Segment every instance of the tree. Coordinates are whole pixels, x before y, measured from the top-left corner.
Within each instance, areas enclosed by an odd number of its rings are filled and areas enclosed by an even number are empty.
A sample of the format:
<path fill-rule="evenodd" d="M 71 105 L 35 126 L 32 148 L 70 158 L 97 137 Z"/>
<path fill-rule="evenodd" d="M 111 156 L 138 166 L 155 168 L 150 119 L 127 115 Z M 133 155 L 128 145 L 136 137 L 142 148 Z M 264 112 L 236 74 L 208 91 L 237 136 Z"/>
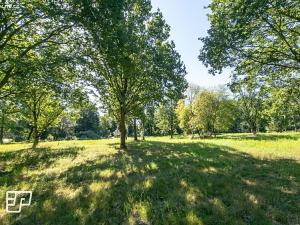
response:
<path fill-rule="evenodd" d="M 4 92 L 9 94 L 10 92 L 6 87 L 15 79 L 24 79 L 23 75 L 28 75 L 27 70 L 31 65 L 32 60 L 38 56 L 38 49 L 42 48 L 44 49 L 49 47 L 64 45 L 66 40 L 65 38 L 73 25 L 72 23 L 64 18 L 60 7 L 53 2 L 33 1 L 2 1 L 0 4 L 0 95 Z M 14 85 L 9 86 L 14 87 Z"/>
<path fill-rule="evenodd" d="M 201 87 L 195 84 L 190 83 L 189 82 L 188 87 L 186 91 L 187 100 L 189 105 L 191 105 L 194 100 L 199 93 L 202 89 Z"/>
<path fill-rule="evenodd" d="M 3 144 L 3 140 L 5 132 L 9 127 L 11 122 L 15 121 L 14 120 L 14 116 L 18 111 L 17 105 L 13 104 L 12 99 L 0 99 L 0 144 Z"/>
<path fill-rule="evenodd" d="M 208 32 L 208 36 L 201 39 L 203 46 L 200 51 L 199 59 L 209 68 L 210 73 L 215 74 L 221 72 L 224 68 L 229 67 L 233 68 L 233 90 L 237 84 L 241 86 L 237 92 L 243 118 L 248 124 L 251 131 L 255 133 L 263 123 L 263 114 L 269 121 L 271 126 L 276 130 L 283 130 L 289 127 L 288 121 L 294 120 L 294 127 L 296 127 L 297 119 L 291 119 L 289 115 L 299 100 L 295 100 L 291 101 L 292 92 L 283 94 L 286 90 L 285 86 L 294 86 L 294 83 L 299 83 L 300 59 L 299 37 L 300 33 L 299 1 L 295 0 L 287 1 L 276 0 L 272 1 L 251 0 L 226 1 L 222 0 L 213 0 L 209 6 L 211 12 L 208 17 L 211 23 L 211 27 Z M 263 106 L 268 108 L 262 115 Z M 291 103 L 290 107 L 282 107 L 283 105 L 287 106 Z M 298 116 L 291 116 L 295 118 Z"/>
<path fill-rule="evenodd" d="M 210 132 L 211 134 L 215 132 L 215 125 L 217 114 L 218 109 L 219 111 L 219 103 L 215 93 L 208 91 L 204 91 L 200 92 L 193 103 L 192 107 L 193 123 L 200 136 L 200 131 L 205 132 Z"/>
<path fill-rule="evenodd" d="M 105 115 L 100 116 L 100 121 L 99 130 L 101 137 L 107 137 L 112 136 L 114 131 L 117 129 L 117 125 L 116 123 L 111 116 L 107 113 L 103 114 Z"/>
<path fill-rule="evenodd" d="M 239 109 L 241 110 L 241 114 L 243 119 L 247 122 L 250 132 L 251 132 L 255 135 L 259 129 L 259 125 L 262 118 L 263 104 L 264 95 L 262 90 L 262 86 L 257 81 L 255 76 L 252 76 L 252 77 L 243 81 L 240 81 L 232 84 L 231 87 L 232 91 L 235 93 L 238 100 Z"/>
<path fill-rule="evenodd" d="M 191 113 L 191 109 L 190 105 L 186 105 L 185 101 L 186 100 L 182 99 L 178 101 L 176 109 L 176 114 L 179 122 L 179 126 L 185 133 L 185 134 L 189 133 L 191 129 L 190 125 Z M 192 104 L 192 102 L 190 98 L 189 97 L 189 102 L 190 100 Z"/>
<path fill-rule="evenodd" d="M 174 133 L 175 129 L 177 126 L 177 119 L 175 110 L 176 104 L 177 103 L 171 100 L 170 100 L 162 103 L 160 105 L 158 109 L 155 113 L 155 116 L 156 126 L 164 132 L 170 134 L 170 137 L 173 138 Z"/>
<path fill-rule="evenodd" d="M 153 100 L 159 100 L 168 89 L 178 89 L 176 85 L 180 82 L 184 83 L 185 70 L 178 54 L 175 50 L 174 43 L 168 41 L 169 33 L 169 27 L 164 21 L 160 12 L 151 13 L 151 4 L 149 0 L 128 0 L 124 1 L 97 1 L 97 4 L 91 4 L 83 5 L 83 12 L 90 12 L 81 21 L 88 34 L 87 38 L 88 42 L 87 54 L 83 58 L 86 63 L 87 80 L 98 90 L 102 103 L 118 122 L 120 133 L 120 149 L 126 149 L 126 122 L 129 116 L 133 114 L 142 107 Z"/>
<path fill-rule="evenodd" d="M 155 111 L 157 107 L 156 103 L 155 102 L 151 102 L 145 107 L 144 120 L 143 126 L 144 128 L 144 135 L 147 135 L 152 136 L 158 134 L 156 125 L 155 120 Z"/>
<path fill-rule="evenodd" d="M 219 131 L 227 131 L 230 127 L 230 126 L 234 119 L 234 110 L 232 102 L 225 93 L 224 91 L 220 90 L 213 91 L 203 90 L 197 96 L 195 100 L 192 105 L 191 119 L 190 121 L 192 128 L 200 134 L 203 133 L 207 133 L 216 135 Z"/>
<path fill-rule="evenodd" d="M 29 136 L 33 135 L 33 144 L 32 148 L 35 149 L 39 142 L 41 136 L 50 126 L 54 126 L 58 121 L 58 118 L 62 113 L 64 109 L 64 106 L 61 100 L 55 93 L 54 91 L 45 89 L 44 87 L 33 87 L 26 92 L 20 99 L 20 103 L 22 106 L 23 111 L 22 112 L 25 119 L 27 120 L 31 127 Z"/>
<path fill-rule="evenodd" d="M 99 114 L 97 111 L 97 109 L 91 106 L 90 108 L 84 109 L 82 110 L 80 114 L 80 118 L 77 120 L 75 130 L 76 136 L 80 137 L 78 138 L 89 139 L 95 139 L 99 138 Z"/>
<path fill-rule="evenodd" d="M 287 79 L 281 80 L 281 82 L 276 82 L 276 88 L 274 87 L 275 85 L 269 85 L 269 88 L 267 88 L 268 95 L 264 101 L 264 109 L 263 114 L 268 120 L 269 124 L 268 126 L 269 130 L 273 130 L 281 132 L 287 130 L 292 129 L 297 130 L 300 120 L 300 91 L 299 87 L 300 83 L 300 80 L 292 76 Z"/>
<path fill-rule="evenodd" d="M 75 132 L 76 122 L 79 118 L 79 116 L 80 116 L 78 111 L 69 107 L 59 116 L 59 120 L 57 124 L 53 129 L 49 130 L 49 133 L 53 135 L 54 139 L 54 140 L 67 139 L 71 139 L 75 138 Z"/>
<path fill-rule="evenodd" d="M 204 44 L 200 52 L 199 58 L 206 66 L 210 66 L 210 73 L 221 72 L 223 68 L 228 66 L 238 68 L 253 67 L 259 67 L 273 71 L 280 71 L 288 69 L 293 72 L 299 72 L 300 68 L 300 50 L 299 45 L 300 25 L 299 0 L 293 0 L 289 1 L 275 0 L 271 1 L 251 0 L 225 1 L 227 0 L 213 0 L 208 7 L 212 10 L 208 17 L 211 23 L 211 27 L 208 31 L 208 36 L 200 39 Z M 269 74 L 265 73 L 266 77 Z"/>

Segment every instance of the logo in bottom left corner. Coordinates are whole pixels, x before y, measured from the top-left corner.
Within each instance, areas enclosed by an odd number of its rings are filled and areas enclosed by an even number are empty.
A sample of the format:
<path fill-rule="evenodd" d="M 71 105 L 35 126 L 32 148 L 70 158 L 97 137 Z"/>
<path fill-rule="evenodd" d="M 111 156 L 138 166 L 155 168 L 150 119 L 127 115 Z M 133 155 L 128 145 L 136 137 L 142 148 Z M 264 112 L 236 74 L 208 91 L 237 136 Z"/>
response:
<path fill-rule="evenodd" d="M 21 213 L 22 209 L 22 207 L 31 205 L 32 195 L 32 191 L 7 191 L 6 194 L 6 212 L 9 213 Z"/>

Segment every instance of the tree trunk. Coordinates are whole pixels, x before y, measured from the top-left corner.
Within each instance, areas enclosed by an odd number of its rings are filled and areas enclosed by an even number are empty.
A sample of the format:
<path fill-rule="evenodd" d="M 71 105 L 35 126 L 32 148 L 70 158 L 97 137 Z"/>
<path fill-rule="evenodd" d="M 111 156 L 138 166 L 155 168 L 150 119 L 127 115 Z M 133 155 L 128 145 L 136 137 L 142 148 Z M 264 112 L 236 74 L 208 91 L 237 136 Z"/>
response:
<path fill-rule="evenodd" d="M 37 146 L 39 142 L 39 138 L 38 125 L 38 120 L 37 105 L 36 98 L 33 99 L 35 99 L 34 103 L 33 112 L 32 110 L 33 115 L 32 113 L 33 119 L 33 134 L 32 132 L 33 136 L 33 144 L 32 149 L 35 149 Z M 36 97 L 35 94 L 34 96 Z"/>
<path fill-rule="evenodd" d="M 119 124 L 120 138 L 120 150 L 125 150 L 127 149 L 126 144 L 126 134 L 125 117 L 125 113 L 122 109 L 121 111 L 120 120 Z"/>
<path fill-rule="evenodd" d="M 33 146 L 32 144 L 32 149 L 36 149 L 37 146 L 39 142 L 39 138 L 37 136 L 35 139 L 34 137 Z"/>
<path fill-rule="evenodd" d="M 27 138 L 27 141 L 30 141 L 33 131 L 33 127 L 31 125 L 30 131 Z"/>
<path fill-rule="evenodd" d="M 256 136 L 257 132 L 256 127 L 255 126 L 251 129 L 254 136 L 255 134 Z"/>
<path fill-rule="evenodd" d="M 35 122 L 35 123 L 33 127 L 33 142 L 32 149 L 35 149 L 37 146 L 39 142 L 39 138 L 38 129 L 36 121 Z"/>
<path fill-rule="evenodd" d="M 4 113 L 2 112 L 1 122 L 0 133 L 0 144 L 3 144 L 4 132 L 4 121 L 5 123 Z"/>
<path fill-rule="evenodd" d="M 136 118 L 134 118 L 133 122 L 134 136 L 134 141 L 137 141 L 138 140 L 137 131 Z"/>
<path fill-rule="evenodd" d="M 202 136 L 202 133 L 198 128 L 197 131 L 199 138 L 203 137 Z"/>
<path fill-rule="evenodd" d="M 256 135 L 257 131 L 257 127 L 255 123 L 256 122 L 251 122 L 250 125 L 250 130 L 253 135 Z"/>
<path fill-rule="evenodd" d="M 173 129 L 174 131 L 173 122 L 173 115 L 171 115 L 171 122 L 170 120 L 171 124 L 170 123 L 171 127 L 170 125 L 171 130 L 171 140 L 173 137 Z"/>
<path fill-rule="evenodd" d="M 34 129 L 33 134 L 33 142 L 32 149 L 36 149 L 37 146 L 39 142 L 39 136 L 37 130 L 38 129 Z"/>
<path fill-rule="evenodd" d="M 141 122 L 142 130 L 141 134 L 143 142 L 145 139 L 145 132 L 144 121 L 142 120 Z"/>
<path fill-rule="evenodd" d="M 3 144 L 4 132 L 4 125 L 2 122 L 0 130 L 0 144 Z"/>

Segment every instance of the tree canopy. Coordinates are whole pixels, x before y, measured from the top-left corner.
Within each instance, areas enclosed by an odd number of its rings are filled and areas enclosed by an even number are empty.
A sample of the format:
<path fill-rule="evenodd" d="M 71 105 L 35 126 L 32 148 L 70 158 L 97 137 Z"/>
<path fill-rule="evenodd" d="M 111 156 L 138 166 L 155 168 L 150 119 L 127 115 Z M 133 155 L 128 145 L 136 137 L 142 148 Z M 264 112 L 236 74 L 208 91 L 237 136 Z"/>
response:
<path fill-rule="evenodd" d="M 221 72 L 223 68 L 228 67 L 246 68 L 250 70 L 253 65 L 258 65 L 264 69 L 280 71 L 285 70 L 299 72 L 300 58 L 299 40 L 300 30 L 300 12 L 299 1 L 295 0 L 288 1 L 274 0 L 240 0 L 236 1 L 222 0 L 213 0 L 208 7 L 212 10 L 208 17 L 212 27 L 208 31 L 208 36 L 201 39 L 204 44 L 200 51 L 199 59 L 207 66 L 210 66 L 210 73 Z"/>

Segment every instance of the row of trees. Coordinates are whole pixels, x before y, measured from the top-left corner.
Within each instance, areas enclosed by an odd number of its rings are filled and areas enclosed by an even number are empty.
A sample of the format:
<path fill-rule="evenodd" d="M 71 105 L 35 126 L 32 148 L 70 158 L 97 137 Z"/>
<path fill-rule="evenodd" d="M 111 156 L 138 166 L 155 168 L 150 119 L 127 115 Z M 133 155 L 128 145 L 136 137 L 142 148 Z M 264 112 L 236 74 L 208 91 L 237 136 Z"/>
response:
<path fill-rule="evenodd" d="M 294 88 L 292 92 L 282 88 L 274 90 L 274 93 L 265 93 L 261 90 L 254 89 L 247 84 L 242 87 L 240 83 L 238 87 L 231 85 L 232 91 L 221 88 L 214 90 L 206 90 L 196 86 L 189 87 L 189 92 L 192 92 L 189 98 L 179 101 L 176 109 L 176 113 L 178 117 L 179 127 L 186 133 L 193 133 L 197 132 L 200 135 L 210 135 L 222 132 L 251 132 L 255 135 L 257 132 L 274 131 L 281 132 L 289 130 L 293 130 L 297 131 L 300 127 L 300 119 L 299 104 L 297 103 L 299 94 Z"/>
<path fill-rule="evenodd" d="M 131 119 L 141 114 L 146 106 L 152 102 L 176 101 L 181 97 L 187 85 L 185 78 L 185 67 L 176 50 L 174 42 L 169 40 L 169 27 L 166 23 L 160 11 L 151 12 L 151 2 L 147 0 L 131 0 L 113 1 L 109 0 L 83 1 L 74 0 L 58 1 L 35 1 L 1 1 L 0 9 L 0 101 L 2 112 L 2 124 L 8 123 L 9 119 L 16 120 L 18 113 L 28 128 L 28 139 L 33 139 L 33 149 L 37 146 L 39 140 L 43 134 L 58 122 L 61 115 L 79 108 L 84 108 L 85 104 L 92 95 L 117 123 L 120 134 L 120 149 L 126 149 L 126 123 Z"/>
<path fill-rule="evenodd" d="M 237 89 L 233 94 L 228 88 L 222 87 L 209 90 L 190 84 L 185 94 L 185 98 L 178 101 L 159 101 L 149 104 L 137 114 L 133 115 L 126 120 L 126 137 L 130 136 L 137 140 L 139 135 L 144 140 L 145 136 L 162 135 L 170 135 L 172 139 L 174 134 L 197 135 L 200 137 L 210 136 L 225 132 L 251 132 L 255 135 L 257 132 L 274 131 L 280 132 L 288 130 L 298 130 L 300 126 L 299 106 L 293 105 L 293 101 L 281 101 L 291 94 L 284 89 L 274 93 L 281 95 L 261 95 L 261 92 L 255 92 L 245 88 Z M 59 104 L 52 94 L 43 91 L 41 95 L 37 95 L 37 92 L 33 92 L 31 98 L 25 97 L 23 102 L 21 102 L 19 110 L 11 104 L 7 104 L 2 110 L 0 126 L 0 131 L 1 137 L 11 138 L 17 141 L 25 141 L 37 136 L 41 139 L 53 140 L 86 139 L 95 139 L 113 137 L 119 137 L 120 133 L 116 119 L 108 113 L 102 113 L 93 105 L 86 104 L 86 107 L 74 108 L 67 107 L 64 111 L 63 105 Z M 36 113 L 39 114 L 35 123 L 34 116 Z M 48 95 L 50 95 L 54 101 L 49 101 Z"/>

